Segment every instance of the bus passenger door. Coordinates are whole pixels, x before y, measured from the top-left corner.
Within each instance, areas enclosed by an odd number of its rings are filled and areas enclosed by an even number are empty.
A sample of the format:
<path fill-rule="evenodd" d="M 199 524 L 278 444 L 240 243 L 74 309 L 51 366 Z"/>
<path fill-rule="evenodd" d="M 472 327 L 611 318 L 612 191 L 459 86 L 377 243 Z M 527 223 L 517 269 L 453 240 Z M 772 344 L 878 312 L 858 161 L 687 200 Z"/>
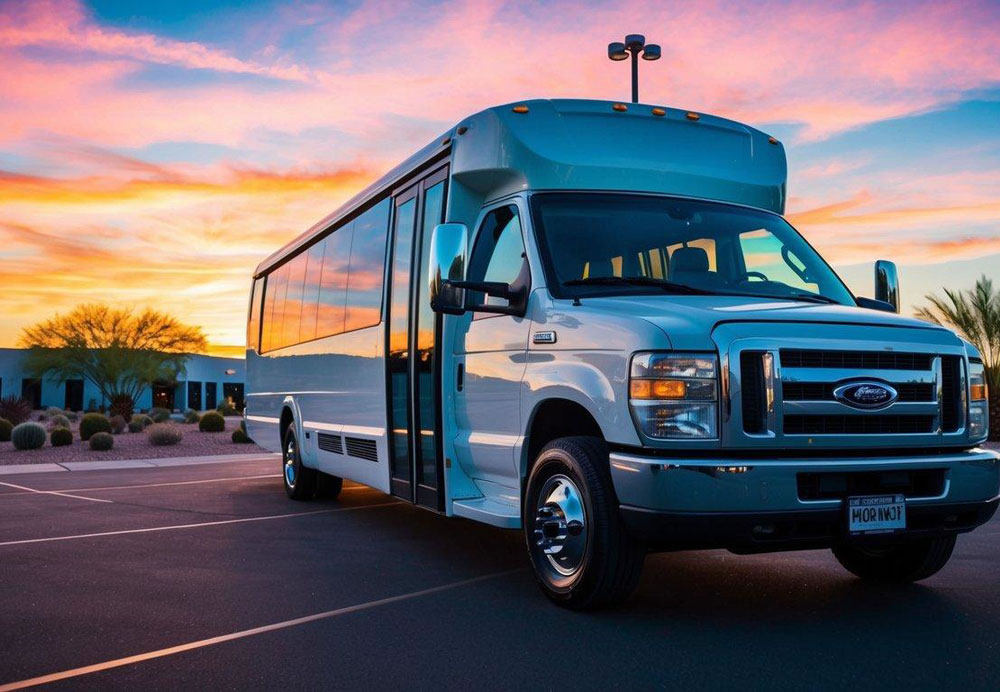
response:
<path fill-rule="evenodd" d="M 448 168 L 442 168 L 394 195 L 395 208 L 390 265 L 386 356 L 391 487 L 394 495 L 439 511 L 443 509 L 443 471 L 441 447 L 440 396 L 440 355 L 437 348 L 441 321 L 430 308 L 427 270 L 429 249 L 433 227 L 443 220 Z"/>

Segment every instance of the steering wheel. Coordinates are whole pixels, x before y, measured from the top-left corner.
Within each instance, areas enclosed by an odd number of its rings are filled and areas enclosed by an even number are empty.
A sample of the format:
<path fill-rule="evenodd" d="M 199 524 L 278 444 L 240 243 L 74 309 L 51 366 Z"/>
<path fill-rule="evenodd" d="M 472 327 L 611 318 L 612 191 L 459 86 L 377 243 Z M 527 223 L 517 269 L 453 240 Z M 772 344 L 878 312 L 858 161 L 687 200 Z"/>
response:
<path fill-rule="evenodd" d="M 769 282 L 768 277 L 764 273 L 757 271 L 747 271 L 742 279 L 737 283 L 750 283 L 750 278 L 752 277 L 757 278 L 765 282 Z"/>

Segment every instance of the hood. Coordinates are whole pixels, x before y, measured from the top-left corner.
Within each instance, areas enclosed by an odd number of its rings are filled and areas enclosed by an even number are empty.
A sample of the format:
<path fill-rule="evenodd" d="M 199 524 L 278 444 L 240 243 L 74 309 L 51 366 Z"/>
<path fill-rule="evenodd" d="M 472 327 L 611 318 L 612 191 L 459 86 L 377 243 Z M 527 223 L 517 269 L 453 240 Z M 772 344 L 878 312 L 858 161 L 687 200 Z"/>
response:
<path fill-rule="evenodd" d="M 642 296 L 582 298 L 587 306 L 647 320 L 665 332 L 673 348 L 679 350 L 712 350 L 715 346 L 711 336 L 714 329 L 723 323 L 753 322 L 834 324 L 928 330 L 939 332 L 957 342 L 957 337 L 942 327 L 909 317 L 863 308 L 752 297 L 707 295 L 703 296 Z"/>

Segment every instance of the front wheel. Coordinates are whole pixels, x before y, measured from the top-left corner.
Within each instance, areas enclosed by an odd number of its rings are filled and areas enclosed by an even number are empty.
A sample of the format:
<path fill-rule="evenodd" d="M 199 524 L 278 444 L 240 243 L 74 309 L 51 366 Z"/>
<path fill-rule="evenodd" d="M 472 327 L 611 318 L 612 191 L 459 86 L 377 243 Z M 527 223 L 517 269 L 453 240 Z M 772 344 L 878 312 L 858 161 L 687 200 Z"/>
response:
<path fill-rule="evenodd" d="M 522 521 L 529 554 L 536 578 L 544 593 L 557 604 L 574 609 L 585 609 L 616 604 L 624 600 L 634 589 L 638 581 L 645 555 L 645 547 L 628 532 L 621 519 L 608 468 L 608 448 L 602 439 L 587 437 L 567 437 L 552 441 L 542 449 L 530 473 L 523 506 Z"/>
<path fill-rule="evenodd" d="M 283 443 L 282 465 L 285 491 L 289 498 L 296 500 L 307 500 L 312 498 L 316 489 L 316 471 L 303 466 L 294 427 L 288 426 Z"/>
<path fill-rule="evenodd" d="M 833 547 L 833 553 L 843 567 L 863 580 L 892 583 L 908 583 L 928 578 L 942 569 L 951 557 L 956 541 L 956 536 L 932 538 L 882 548 L 853 546 L 848 545 Z"/>

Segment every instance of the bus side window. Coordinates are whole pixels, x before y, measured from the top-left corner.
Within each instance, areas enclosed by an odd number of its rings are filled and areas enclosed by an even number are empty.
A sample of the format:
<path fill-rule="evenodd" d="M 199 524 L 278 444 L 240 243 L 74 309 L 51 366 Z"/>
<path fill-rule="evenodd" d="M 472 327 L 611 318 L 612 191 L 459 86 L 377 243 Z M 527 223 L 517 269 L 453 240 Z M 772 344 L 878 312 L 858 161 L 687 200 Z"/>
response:
<path fill-rule="evenodd" d="M 386 256 L 386 242 L 391 201 L 387 198 L 358 217 L 355 223 L 353 243 L 351 247 L 346 302 L 346 316 L 345 331 L 377 325 L 381 320 L 384 275 Z"/>
<path fill-rule="evenodd" d="M 265 277 L 259 277 L 253 280 L 251 295 L 246 342 L 247 349 L 257 352 L 261 351 L 260 338 L 261 310 Z"/>

